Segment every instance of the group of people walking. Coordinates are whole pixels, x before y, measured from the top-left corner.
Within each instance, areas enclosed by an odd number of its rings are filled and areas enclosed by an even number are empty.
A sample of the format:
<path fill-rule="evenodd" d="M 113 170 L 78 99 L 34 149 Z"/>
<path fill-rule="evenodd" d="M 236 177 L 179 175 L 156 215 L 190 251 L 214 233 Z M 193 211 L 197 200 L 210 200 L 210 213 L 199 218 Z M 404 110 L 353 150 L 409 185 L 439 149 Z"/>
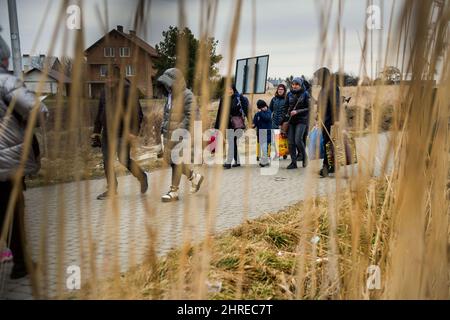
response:
<path fill-rule="evenodd" d="M 24 234 L 24 176 L 37 173 L 40 167 L 39 158 L 39 147 L 35 138 L 30 148 L 25 147 L 26 127 L 39 125 L 39 121 L 28 122 L 37 106 L 38 119 L 45 119 L 49 112 L 44 104 L 40 103 L 35 94 L 27 89 L 23 82 L 8 72 L 10 50 L 4 41 L 0 36 L 0 224 L 2 228 L 0 248 L 2 261 L 8 258 L 3 250 L 7 245 L 7 238 L 11 242 L 9 246 L 13 252 L 14 265 L 11 278 L 19 278 L 24 277 L 31 266 L 26 261 L 27 256 Z M 108 71 L 105 88 L 101 95 L 92 138 L 94 146 L 101 147 L 107 186 L 106 191 L 97 196 L 97 200 L 104 200 L 116 195 L 118 185 L 114 170 L 113 162 L 116 157 L 139 181 L 141 194 L 147 193 L 148 187 L 148 174 L 129 156 L 133 141 L 139 133 L 143 115 L 136 90 L 127 80 L 121 77 L 119 66 L 112 66 Z M 305 145 L 311 113 L 311 96 L 310 87 L 304 78 L 294 78 L 289 93 L 284 85 L 279 85 L 274 97 L 268 105 L 264 100 L 259 100 L 256 105 L 258 109 L 251 122 L 252 126 L 257 129 L 260 149 L 259 157 L 261 167 L 270 165 L 269 152 L 274 130 L 280 130 L 288 137 L 291 162 L 287 169 L 297 169 L 297 160 L 303 161 L 303 168 L 309 164 Z M 162 202 L 170 202 L 180 200 L 178 192 L 181 178 L 184 174 L 190 183 L 190 192 L 195 193 L 199 191 L 204 179 L 202 175 L 196 172 L 190 163 L 175 161 L 172 157 L 172 151 L 178 142 L 172 140 L 172 135 L 176 129 L 191 130 L 191 118 L 195 117 L 195 100 L 192 92 L 187 87 L 181 71 L 174 67 L 165 71 L 157 80 L 158 88 L 165 94 L 164 114 L 161 129 L 164 145 L 164 159 L 170 164 L 172 171 L 171 185 L 168 192 L 161 196 Z M 227 140 L 229 147 L 224 167 L 228 169 L 240 166 L 238 143 L 239 136 L 246 127 L 245 120 L 249 114 L 250 108 L 248 99 L 237 91 L 235 85 L 227 89 L 228 98 L 220 100 L 215 126 L 219 130 L 227 129 L 236 134 Z M 329 141 L 329 133 L 339 113 L 339 88 L 332 82 L 329 70 L 323 67 L 314 74 L 321 87 L 318 102 L 322 114 L 323 124 L 324 140 Z M 333 171 L 333 166 L 325 157 L 321 175 L 326 176 Z M 12 238 L 7 237 L 3 230 L 12 230 Z M 21 156 L 25 150 L 29 150 L 26 157 Z M 8 223 L 12 223 L 12 228 L 5 227 Z M 230 102 L 225 105 L 225 100 Z"/>
<path fill-rule="evenodd" d="M 309 131 L 310 117 L 312 113 L 312 102 L 311 85 L 303 76 L 294 78 L 289 92 L 284 84 L 279 84 L 274 95 L 268 106 L 265 100 L 258 100 L 256 104 L 258 110 L 251 121 L 252 127 L 257 130 L 258 152 L 258 158 L 261 168 L 270 165 L 269 156 L 271 149 L 275 149 L 274 132 L 278 131 L 287 138 L 291 163 L 287 166 L 287 170 L 298 169 L 297 161 L 302 161 L 303 168 L 308 166 L 308 155 L 306 149 L 307 138 Z M 328 69 L 324 67 L 317 70 L 314 74 L 314 81 L 321 87 L 318 100 L 318 114 L 316 118 L 318 125 L 322 130 L 323 146 L 331 140 L 330 136 L 331 128 L 339 119 L 340 95 L 340 90 L 335 78 Z M 228 129 L 227 132 L 239 131 L 242 136 L 242 129 L 245 129 L 244 121 L 234 121 L 235 117 L 247 118 L 250 123 L 248 100 L 232 86 L 228 90 L 228 110 L 224 110 L 225 97 L 220 100 L 219 107 L 215 123 L 215 129 L 219 130 Z M 231 138 L 227 136 L 229 149 L 224 166 L 227 169 L 240 166 L 238 150 L 238 144 L 239 134 L 234 134 Z M 323 168 L 319 172 L 320 176 L 325 177 L 334 172 L 334 164 L 329 162 L 328 157 L 324 156 Z M 222 117 L 228 114 L 228 121 L 222 121 Z"/>

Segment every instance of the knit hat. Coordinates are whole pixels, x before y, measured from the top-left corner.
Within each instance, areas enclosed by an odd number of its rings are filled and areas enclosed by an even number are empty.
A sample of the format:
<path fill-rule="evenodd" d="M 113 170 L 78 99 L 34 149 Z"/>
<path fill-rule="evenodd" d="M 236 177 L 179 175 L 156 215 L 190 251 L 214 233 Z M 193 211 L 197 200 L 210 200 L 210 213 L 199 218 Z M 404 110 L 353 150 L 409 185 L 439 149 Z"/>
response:
<path fill-rule="evenodd" d="M 5 59 L 9 59 L 11 54 L 10 50 L 7 44 L 1 36 L 0 37 L 0 61 L 2 61 Z M 2 31 L 2 29 L 0 26 L 0 31 Z"/>
<path fill-rule="evenodd" d="M 267 107 L 267 105 L 265 101 L 260 99 L 260 100 L 257 101 L 257 108 L 259 109 L 263 109 L 261 108 Z"/>
<path fill-rule="evenodd" d="M 303 85 L 303 81 L 301 77 L 297 77 L 293 79 L 292 82 L 292 83 L 296 83 L 300 85 L 301 86 Z"/>

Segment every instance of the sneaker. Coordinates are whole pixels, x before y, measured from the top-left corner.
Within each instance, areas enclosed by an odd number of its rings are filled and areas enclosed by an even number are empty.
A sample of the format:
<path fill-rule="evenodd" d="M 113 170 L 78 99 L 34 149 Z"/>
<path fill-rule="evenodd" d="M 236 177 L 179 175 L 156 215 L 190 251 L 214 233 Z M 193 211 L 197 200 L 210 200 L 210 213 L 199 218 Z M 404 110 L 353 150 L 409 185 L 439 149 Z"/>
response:
<path fill-rule="evenodd" d="M 232 165 L 233 168 L 242 166 L 239 164 L 241 163 L 236 163 Z"/>
<path fill-rule="evenodd" d="M 226 169 L 231 169 L 232 168 L 231 164 L 225 164 L 222 166 Z"/>
<path fill-rule="evenodd" d="M 13 260 L 13 256 L 11 250 L 8 248 L 7 248 L 3 250 L 0 255 L 0 263 L 5 263 L 9 262 Z"/>
<path fill-rule="evenodd" d="M 141 193 L 144 194 L 147 192 L 148 188 L 148 177 L 147 173 L 144 172 L 144 174 L 145 178 L 140 181 L 141 187 Z"/>
<path fill-rule="evenodd" d="M 104 200 L 108 199 L 111 195 L 110 194 L 111 192 L 107 190 L 107 191 L 104 192 L 98 196 L 97 195 L 97 200 Z M 117 195 L 117 192 L 114 194 Z"/>
<path fill-rule="evenodd" d="M 291 162 L 291 164 L 286 168 L 289 170 L 293 169 L 297 169 L 298 168 L 296 162 Z"/>
<path fill-rule="evenodd" d="M 192 182 L 191 183 L 190 193 L 193 194 L 199 191 L 199 190 L 204 179 L 205 178 L 201 175 L 197 173 L 193 173 L 191 179 L 188 179 Z"/>
<path fill-rule="evenodd" d="M 161 198 L 162 202 L 171 202 L 178 201 L 179 199 L 178 192 L 178 188 L 171 187 L 171 188 L 168 193 L 162 196 Z"/>

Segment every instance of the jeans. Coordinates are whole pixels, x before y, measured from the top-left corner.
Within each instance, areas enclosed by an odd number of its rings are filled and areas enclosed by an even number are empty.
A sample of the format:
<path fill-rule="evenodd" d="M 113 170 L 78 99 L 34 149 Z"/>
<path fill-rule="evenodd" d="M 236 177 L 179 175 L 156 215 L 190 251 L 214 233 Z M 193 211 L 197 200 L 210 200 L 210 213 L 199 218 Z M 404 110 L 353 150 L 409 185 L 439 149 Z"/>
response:
<path fill-rule="evenodd" d="M 108 138 L 106 134 L 102 134 L 102 151 L 105 174 L 107 181 L 108 189 L 110 189 L 112 185 L 111 183 L 113 182 L 116 189 L 118 185 L 116 174 L 115 175 L 113 164 L 115 155 L 119 155 L 118 156 L 120 163 L 124 165 L 139 181 L 143 181 L 146 177 L 144 172 L 134 160 L 132 160 L 130 156 L 131 146 L 127 139 L 123 137 L 118 137 L 114 142 L 117 148 L 113 154 L 109 147 Z M 109 171 L 110 167 L 112 170 L 111 174 Z"/>
<path fill-rule="evenodd" d="M 297 149 L 302 156 L 304 160 L 307 159 L 307 156 L 305 147 L 304 138 L 307 126 L 307 125 L 299 123 L 299 124 L 289 124 L 288 136 L 289 150 L 292 162 L 295 163 L 297 159 Z"/>
<path fill-rule="evenodd" d="M 261 154 L 260 163 L 263 165 L 265 165 L 269 163 L 268 156 L 268 149 L 269 145 L 267 141 L 268 140 L 263 140 L 259 143 L 260 147 L 260 156 Z"/>
<path fill-rule="evenodd" d="M 24 208 L 25 205 L 23 192 L 23 183 L 21 182 L 18 195 L 13 208 L 13 221 L 10 248 L 13 254 L 13 261 L 16 266 L 25 266 L 25 252 L 26 248 L 25 241 Z M 0 181 L 0 226 L 2 229 L 4 222 L 5 224 L 7 210 L 14 185 L 13 181 Z"/>
<path fill-rule="evenodd" d="M 239 159 L 238 144 L 238 140 L 241 136 L 236 133 L 236 130 L 234 130 L 234 139 L 230 141 L 231 136 L 229 138 L 227 135 L 228 144 L 228 148 L 226 164 L 231 164 L 234 158 L 235 163 L 238 164 L 240 163 Z M 233 133 L 232 131 L 227 131 L 227 134 L 232 135 Z"/>

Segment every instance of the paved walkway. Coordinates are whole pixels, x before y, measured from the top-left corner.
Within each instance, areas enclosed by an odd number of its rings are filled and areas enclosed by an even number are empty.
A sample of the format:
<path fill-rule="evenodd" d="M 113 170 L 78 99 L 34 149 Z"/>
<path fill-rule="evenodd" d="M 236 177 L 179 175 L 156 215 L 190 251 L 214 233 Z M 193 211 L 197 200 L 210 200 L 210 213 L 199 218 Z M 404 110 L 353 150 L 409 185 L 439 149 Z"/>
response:
<path fill-rule="evenodd" d="M 67 267 L 74 265 L 80 267 L 82 281 L 90 278 L 89 238 L 95 246 L 94 260 L 97 264 L 97 277 L 105 277 L 113 268 L 115 259 L 119 259 L 118 264 L 121 271 L 125 271 L 131 266 L 143 261 L 145 254 L 150 246 L 154 246 L 157 255 L 162 255 L 172 248 L 178 247 L 189 232 L 192 241 L 201 241 L 207 228 L 208 216 L 208 207 L 213 213 L 214 232 L 219 232 L 236 226 L 243 222 L 245 212 L 250 220 L 267 213 L 275 212 L 304 199 L 309 194 L 318 194 L 323 195 L 334 191 L 335 185 L 333 179 L 324 179 L 314 180 L 311 189 L 306 182 L 311 177 L 316 177 L 316 172 L 320 165 L 319 161 L 312 161 L 309 169 L 287 170 L 283 169 L 289 164 L 288 160 L 280 161 L 280 170 L 274 175 L 262 175 L 259 167 L 254 165 L 228 170 L 204 166 L 200 168 L 205 176 L 205 182 L 199 192 L 194 195 L 185 194 L 187 183 L 183 177 L 181 189 L 181 201 L 174 203 L 160 203 L 160 197 L 167 189 L 170 184 L 170 170 L 160 170 L 149 174 L 150 190 L 145 196 L 139 195 L 139 184 L 133 176 L 124 176 L 119 179 L 119 193 L 116 199 L 117 203 L 115 211 L 110 201 L 96 201 L 96 196 L 104 190 L 106 180 L 95 180 L 31 189 L 26 192 L 26 212 L 28 237 L 33 250 L 34 260 L 43 252 L 47 255 L 47 271 L 46 290 L 47 296 L 55 296 L 58 291 L 58 286 L 66 293 Z M 3 298 L 12 299 L 32 299 L 28 278 L 15 281 L 4 279 L 9 272 L 8 268 L 2 268 Z M 364 165 L 364 156 L 368 154 L 369 137 L 357 139 L 357 147 L 360 165 Z M 383 134 L 376 137 L 379 147 L 377 152 L 379 156 L 384 155 L 384 149 L 387 144 L 387 135 Z M 212 196 L 216 187 L 220 196 L 215 211 Z M 155 240 L 148 239 L 149 231 L 156 233 Z M 119 226 L 114 226 L 115 217 L 120 217 Z M 58 234 L 64 224 L 64 235 Z M 57 252 L 64 252 L 63 256 L 58 256 Z M 60 281 L 58 281 L 58 265 L 60 274 Z M 46 234 L 46 239 L 41 238 L 41 234 Z M 45 220 L 48 228 L 43 228 Z"/>

